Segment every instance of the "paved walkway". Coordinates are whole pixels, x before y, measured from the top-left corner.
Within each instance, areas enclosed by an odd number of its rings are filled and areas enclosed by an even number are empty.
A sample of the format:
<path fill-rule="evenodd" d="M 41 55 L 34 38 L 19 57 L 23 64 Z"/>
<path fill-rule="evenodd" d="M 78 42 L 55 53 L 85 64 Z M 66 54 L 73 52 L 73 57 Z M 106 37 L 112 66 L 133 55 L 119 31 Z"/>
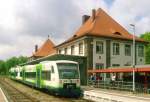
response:
<path fill-rule="evenodd" d="M 0 102 L 8 102 L 1 88 L 0 89 Z"/>
<path fill-rule="evenodd" d="M 115 100 L 121 102 L 150 102 L 150 94 L 133 94 L 132 92 L 122 91 L 114 90 L 104 89 L 96 88 L 86 86 L 82 87 L 84 91 L 85 95 L 86 93 L 88 97 L 86 97 L 87 99 L 94 98 L 90 100 L 93 100 L 99 102 L 103 101 L 102 100 L 102 99 L 105 100 L 103 99 L 111 100 Z M 112 101 L 108 101 L 110 102 Z M 101 101 L 100 100 L 101 98 Z"/>

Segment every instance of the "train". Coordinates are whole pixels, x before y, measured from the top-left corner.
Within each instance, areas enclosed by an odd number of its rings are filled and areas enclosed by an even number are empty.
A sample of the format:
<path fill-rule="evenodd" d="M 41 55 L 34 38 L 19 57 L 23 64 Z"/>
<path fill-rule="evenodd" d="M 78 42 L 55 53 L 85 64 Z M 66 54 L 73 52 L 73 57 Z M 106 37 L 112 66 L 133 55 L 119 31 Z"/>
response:
<path fill-rule="evenodd" d="M 27 65 L 14 67 L 9 70 L 10 76 L 10 78 L 24 83 L 33 87 L 41 89 L 45 89 L 54 94 L 56 94 L 62 96 L 81 97 L 82 95 L 82 90 L 80 86 L 80 80 L 79 67 L 78 63 L 74 61 L 62 60 L 57 60 L 55 61 L 43 61 L 37 64 L 31 65 Z"/>

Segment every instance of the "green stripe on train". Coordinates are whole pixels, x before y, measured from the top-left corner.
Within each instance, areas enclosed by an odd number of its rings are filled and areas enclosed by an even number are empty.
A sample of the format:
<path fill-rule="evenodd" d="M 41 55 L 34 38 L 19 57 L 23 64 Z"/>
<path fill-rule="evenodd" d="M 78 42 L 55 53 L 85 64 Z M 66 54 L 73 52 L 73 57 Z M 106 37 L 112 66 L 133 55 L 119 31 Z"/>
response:
<path fill-rule="evenodd" d="M 41 88 L 41 81 L 42 83 L 41 78 L 41 74 L 42 68 L 42 64 L 37 64 L 36 67 L 36 86 L 40 88 Z"/>
<path fill-rule="evenodd" d="M 22 71 L 22 75 L 23 77 L 22 78 L 24 82 L 25 80 L 25 66 L 23 66 Z"/>
<path fill-rule="evenodd" d="M 44 80 L 42 78 L 41 76 L 41 86 L 43 88 L 45 84 Z M 41 75 L 42 77 L 42 67 L 44 70 L 44 65 L 43 67 L 41 63 Z"/>

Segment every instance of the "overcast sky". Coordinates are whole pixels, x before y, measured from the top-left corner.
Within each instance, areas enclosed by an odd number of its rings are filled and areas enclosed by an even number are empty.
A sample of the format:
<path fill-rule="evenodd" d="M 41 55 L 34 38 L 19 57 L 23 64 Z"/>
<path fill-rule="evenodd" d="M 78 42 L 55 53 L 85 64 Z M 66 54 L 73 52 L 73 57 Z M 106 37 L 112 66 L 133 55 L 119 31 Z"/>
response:
<path fill-rule="evenodd" d="M 103 9 L 118 22 L 123 26 L 130 32 L 132 32 L 130 27 L 129 26 L 130 23 L 134 23 L 136 26 L 136 34 L 139 35 L 145 32 L 150 31 L 150 0 L 95 0 L 0 0 L 0 59 L 7 59 L 13 56 L 21 56 L 19 55 L 27 56 L 31 56 L 33 51 L 34 51 L 34 45 L 36 44 L 40 45 L 47 39 L 47 35 L 50 35 L 51 40 L 57 45 L 65 40 L 75 33 L 76 30 L 80 27 L 81 23 L 81 19 L 82 15 L 87 14 L 91 15 L 91 11 L 94 7 L 96 9 L 101 7 Z"/>

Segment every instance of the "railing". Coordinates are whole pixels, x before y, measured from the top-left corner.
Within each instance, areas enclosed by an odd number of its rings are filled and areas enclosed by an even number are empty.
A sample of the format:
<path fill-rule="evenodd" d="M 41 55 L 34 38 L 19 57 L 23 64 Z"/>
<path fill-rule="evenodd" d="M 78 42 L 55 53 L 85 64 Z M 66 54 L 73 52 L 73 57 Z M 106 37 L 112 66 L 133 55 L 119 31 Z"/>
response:
<path fill-rule="evenodd" d="M 106 81 L 100 80 L 92 81 L 94 80 L 89 80 L 88 83 L 88 85 L 96 88 L 112 89 L 116 90 L 131 91 L 132 91 L 132 84 L 133 86 L 132 82 L 122 81 Z M 135 86 L 136 92 L 141 93 L 150 93 L 150 83 L 148 86 L 147 84 L 147 88 L 144 88 L 144 84 L 139 83 L 135 83 Z"/>

